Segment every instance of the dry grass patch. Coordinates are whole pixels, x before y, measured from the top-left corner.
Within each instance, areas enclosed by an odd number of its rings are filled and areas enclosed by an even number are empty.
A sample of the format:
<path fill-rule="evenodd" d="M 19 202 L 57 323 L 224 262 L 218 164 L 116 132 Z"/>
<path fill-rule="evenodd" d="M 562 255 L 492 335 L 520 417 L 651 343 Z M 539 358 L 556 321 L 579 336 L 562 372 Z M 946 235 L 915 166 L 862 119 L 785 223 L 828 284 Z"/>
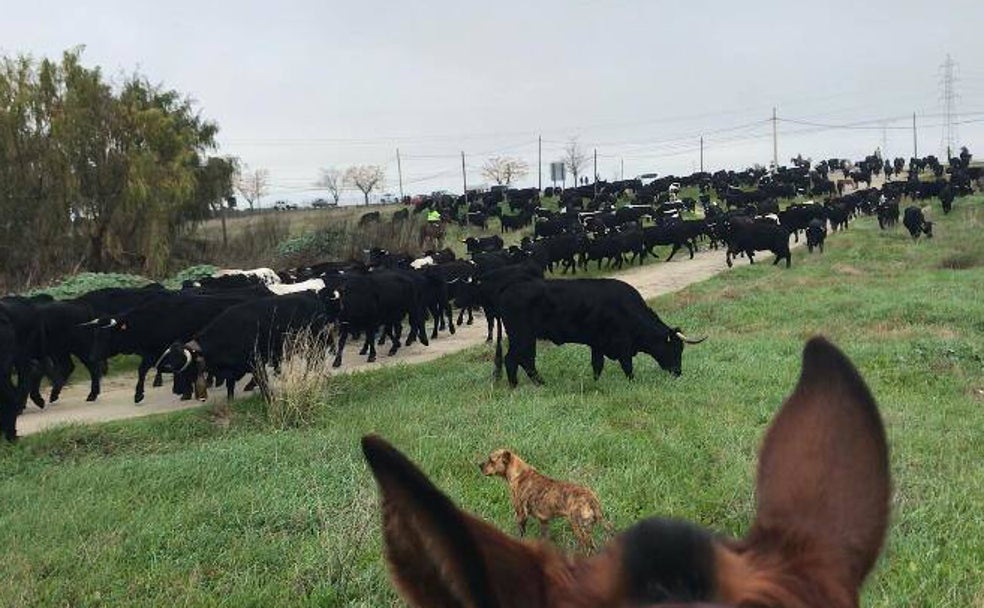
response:
<path fill-rule="evenodd" d="M 281 357 L 279 374 L 270 375 L 265 366 L 256 376 L 257 383 L 264 401 L 268 420 L 274 427 L 284 429 L 308 425 L 315 421 L 320 410 L 331 392 L 331 359 L 328 336 L 306 329 L 289 334 L 285 339 Z"/>

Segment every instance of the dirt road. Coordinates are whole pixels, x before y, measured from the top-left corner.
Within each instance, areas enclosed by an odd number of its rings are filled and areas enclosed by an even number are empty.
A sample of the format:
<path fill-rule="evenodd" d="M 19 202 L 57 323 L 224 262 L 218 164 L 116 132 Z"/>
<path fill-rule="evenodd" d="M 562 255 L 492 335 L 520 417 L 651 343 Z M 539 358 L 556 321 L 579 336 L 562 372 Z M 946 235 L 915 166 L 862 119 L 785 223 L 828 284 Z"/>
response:
<path fill-rule="evenodd" d="M 65 389 L 59 402 L 41 410 L 30 404 L 18 420 L 18 434 L 26 435 L 57 425 L 69 423 L 90 423 L 137 417 L 201 406 L 197 401 L 181 401 L 170 393 L 168 386 L 147 391 L 144 402 L 139 405 L 133 404 L 133 389 L 136 373 L 107 378 L 103 382 L 103 391 L 96 403 L 88 403 L 84 401 L 88 391 L 88 379 L 84 373 L 76 373 L 74 383 Z M 646 299 L 679 290 L 693 283 L 704 280 L 726 269 L 723 251 L 700 251 L 693 260 L 678 253 L 672 262 L 651 262 L 641 267 L 636 266 L 617 275 L 621 279 L 635 286 Z M 383 353 L 375 364 L 368 364 L 357 354 L 358 346 L 346 348 L 342 372 L 351 372 L 393 365 L 413 364 L 432 360 L 484 342 L 486 335 L 486 322 L 480 315 L 471 326 L 461 325 L 454 336 L 443 333 L 427 347 L 415 344 L 408 348 L 401 348 L 396 356 L 388 357 Z M 209 399 L 224 399 L 224 391 L 212 391 Z M 760 257 L 765 264 L 771 262 L 771 256 L 767 254 Z"/>

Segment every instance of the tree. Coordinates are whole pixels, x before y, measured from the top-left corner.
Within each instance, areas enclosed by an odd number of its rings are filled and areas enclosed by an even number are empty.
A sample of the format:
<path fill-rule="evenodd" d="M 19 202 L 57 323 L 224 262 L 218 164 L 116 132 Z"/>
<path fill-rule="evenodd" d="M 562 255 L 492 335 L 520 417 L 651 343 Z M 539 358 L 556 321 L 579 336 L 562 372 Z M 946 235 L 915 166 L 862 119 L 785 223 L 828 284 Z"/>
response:
<path fill-rule="evenodd" d="M 247 165 L 243 165 L 240 171 L 236 173 L 234 182 L 236 191 L 238 191 L 247 202 L 250 208 L 250 212 L 254 210 L 254 205 L 258 205 L 263 197 L 269 192 L 269 171 L 263 168 L 259 168 L 251 171 Z"/>
<path fill-rule="evenodd" d="M 106 81 L 99 68 L 87 68 L 81 64 L 81 48 L 65 52 L 59 61 L 24 57 L 0 58 L 0 182 L 0 280 L 30 283 L 81 268 L 95 270 L 134 269 L 154 275 L 166 270 L 173 240 L 189 225 L 207 215 L 208 204 L 196 196 L 197 174 L 207 150 L 213 149 L 218 126 L 202 118 L 190 101 L 178 92 L 154 85 L 138 74 L 122 77 L 117 85 Z"/>
<path fill-rule="evenodd" d="M 359 189 L 364 195 L 365 204 L 369 205 L 369 194 L 377 187 L 382 188 L 385 182 L 385 173 L 383 168 L 377 165 L 363 165 L 350 167 L 345 171 L 343 182 L 345 185 Z"/>
<path fill-rule="evenodd" d="M 327 190 L 332 197 L 336 205 L 338 205 L 341 192 L 345 185 L 341 171 L 333 167 L 331 168 L 323 168 L 319 170 L 319 177 L 314 186 Z"/>
<path fill-rule="evenodd" d="M 562 159 L 568 171 L 572 174 L 574 183 L 576 186 L 578 182 L 578 176 L 581 170 L 586 165 L 588 157 L 580 147 L 576 138 L 572 138 L 564 150 L 564 155 Z"/>
<path fill-rule="evenodd" d="M 484 163 L 481 170 L 483 177 L 494 182 L 499 185 L 504 185 L 508 186 L 512 184 L 514 180 L 518 180 L 527 175 L 529 171 L 527 163 L 521 159 L 508 157 L 492 157 Z"/>
<path fill-rule="evenodd" d="M 233 179 L 238 169 L 238 159 L 231 157 L 209 157 L 205 163 L 199 165 L 196 177 L 196 197 L 201 204 L 200 207 L 209 209 L 212 215 L 219 215 L 221 219 L 223 242 L 224 247 L 228 246 L 228 238 L 226 222 L 226 211 L 229 206 L 234 206 L 233 189 Z"/>

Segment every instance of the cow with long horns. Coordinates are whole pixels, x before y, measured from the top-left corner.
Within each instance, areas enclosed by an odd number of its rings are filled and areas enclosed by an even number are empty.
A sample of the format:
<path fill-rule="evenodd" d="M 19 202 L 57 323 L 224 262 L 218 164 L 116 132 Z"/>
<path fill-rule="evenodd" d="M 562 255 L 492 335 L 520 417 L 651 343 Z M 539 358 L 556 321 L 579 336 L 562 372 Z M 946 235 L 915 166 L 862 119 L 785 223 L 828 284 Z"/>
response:
<path fill-rule="evenodd" d="M 660 367 L 677 376 L 682 372 L 682 355 L 684 343 L 697 344 L 704 340 L 687 338 L 680 329 L 668 327 L 646 304 L 639 292 L 629 284 L 613 279 L 577 279 L 573 280 L 534 280 L 518 282 L 502 291 L 498 302 L 499 313 L 509 339 L 509 348 L 504 359 L 508 381 L 514 387 L 517 383 L 517 369 L 521 365 L 533 383 L 544 383 L 535 367 L 536 341 L 541 338 L 557 344 L 574 343 L 590 346 L 592 367 L 595 379 L 601 375 L 606 357 L 618 361 L 628 379 L 633 377 L 633 357 L 640 352 L 651 355 Z M 495 370 L 497 378 L 501 373 L 501 330 L 497 338 Z"/>

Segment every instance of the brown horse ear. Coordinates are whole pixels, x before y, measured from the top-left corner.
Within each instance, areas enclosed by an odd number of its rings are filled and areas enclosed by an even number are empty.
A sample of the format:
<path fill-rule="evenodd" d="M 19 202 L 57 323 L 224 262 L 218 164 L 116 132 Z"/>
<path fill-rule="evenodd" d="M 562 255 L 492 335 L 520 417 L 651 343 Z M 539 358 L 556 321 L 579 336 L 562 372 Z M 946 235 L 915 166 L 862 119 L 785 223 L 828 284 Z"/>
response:
<path fill-rule="evenodd" d="M 413 606 L 432 607 L 490 608 L 513 606 L 544 606 L 544 574 L 538 551 L 534 548 L 512 539 L 490 526 L 457 509 L 450 499 L 437 489 L 415 465 L 383 439 L 367 435 L 362 440 L 363 453 L 378 483 L 381 494 L 386 555 L 395 584 L 407 601 Z"/>
<path fill-rule="evenodd" d="M 853 596 L 855 604 L 861 584 L 874 565 L 883 544 L 889 512 L 890 485 L 885 431 L 876 404 L 863 380 L 847 357 L 824 338 L 812 338 L 804 349 L 801 375 L 794 391 L 786 401 L 767 434 L 760 453 L 757 482 L 758 507 L 755 521 L 745 545 L 753 553 L 779 554 L 795 578 L 826 588 L 826 593 Z"/>

